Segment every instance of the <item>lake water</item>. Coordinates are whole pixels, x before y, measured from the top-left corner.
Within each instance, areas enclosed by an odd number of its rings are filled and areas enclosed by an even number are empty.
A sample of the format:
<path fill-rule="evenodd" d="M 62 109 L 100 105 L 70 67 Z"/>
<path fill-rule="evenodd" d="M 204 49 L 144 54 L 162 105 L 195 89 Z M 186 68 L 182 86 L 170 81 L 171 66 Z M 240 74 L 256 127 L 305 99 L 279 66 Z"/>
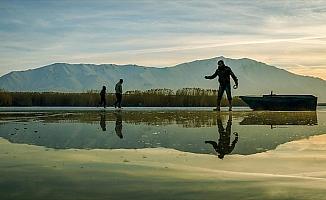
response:
<path fill-rule="evenodd" d="M 95 152 L 98 159 L 103 159 L 97 152 L 106 152 L 108 157 L 109 161 L 99 161 L 92 168 L 94 174 L 98 174 L 102 169 L 104 162 L 110 170 L 118 165 L 112 161 L 120 157 L 122 166 L 132 163 L 133 155 L 138 153 L 142 156 L 135 166 L 127 169 L 119 168 L 122 174 L 134 173 L 130 179 L 117 181 L 121 185 L 120 192 L 114 191 L 99 191 L 91 197 L 97 199 L 107 193 L 113 195 L 111 199 L 122 197 L 129 198 L 134 196 L 138 192 L 146 193 L 146 188 L 140 188 L 132 190 L 122 188 L 131 186 L 138 181 L 143 180 L 145 176 L 136 178 L 140 166 L 145 167 L 144 160 L 159 151 L 161 156 L 159 160 L 146 161 L 151 170 L 154 165 L 164 165 L 168 163 L 176 165 L 177 161 L 169 161 L 170 158 L 163 159 L 171 152 L 178 152 L 179 156 L 183 154 L 193 160 L 202 163 L 201 168 L 207 163 L 214 162 L 222 163 L 229 167 L 243 159 L 247 159 L 248 165 L 254 165 L 250 160 L 277 150 L 284 145 L 296 143 L 296 141 L 308 141 L 313 137 L 322 137 L 326 132 L 326 107 L 318 107 L 317 112 L 254 112 L 247 108 L 235 108 L 233 112 L 226 112 L 216 113 L 207 108 L 127 108 L 121 111 L 111 109 L 83 108 L 0 108 L 0 137 L 4 139 L 1 149 L 2 154 L 1 175 L 6 171 L 10 172 L 12 166 L 17 170 L 11 173 L 20 174 L 23 178 L 4 178 L 0 183 L 0 195 L 9 199 L 28 197 L 32 199 L 47 198 L 59 189 L 60 180 L 51 186 L 53 180 L 49 181 L 38 196 L 34 194 L 39 192 L 35 187 L 47 180 L 49 175 L 54 176 L 58 173 L 68 173 L 66 168 L 61 166 L 61 171 L 57 172 L 58 162 L 68 163 L 77 158 L 83 157 L 82 162 L 86 167 L 88 163 L 93 163 L 93 157 Z M 40 179 L 30 193 L 25 187 L 29 178 L 28 171 L 35 173 L 43 166 L 55 165 L 56 171 L 47 172 L 47 176 L 38 174 Z M 49 158 L 51 161 L 35 161 L 42 164 L 38 165 L 33 162 L 34 157 L 27 159 L 23 155 L 25 151 L 35 152 L 35 156 Z M 55 195 L 56 198 L 64 199 L 72 196 L 77 191 L 64 191 L 68 194 L 65 196 Z M 157 184 L 166 187 L 166 177 L 171 181 L 177 177 L 167 175 L 162 182 L 158 181 Z M 158 188 L 151 188 L 152 195 L 159 194 Z M 164 191 L 178 192 L 182 193 L 182 190 L 170 188 Z M 266 199 L 274 196 L 257 196 L 253 195 L 251 199 L 266 197 Z M 198 198 L 206 198 L 210 199 L 210 195 L 201 194 Z M 208 172 L 193 172 L 201 177 Z M 67 153 L 72 154 L 71 161 L 65 157 Z M 294 161 L 290 158 L 285 161 L 301 162 L 300 159 Z M 96 182 L 96 177 L 92 177 L 90 182 Z M 307 144 L 312 145 L 317 141 L 313 140 Z M 197 189 L 189 187 L 186 189 L 192 191 Z M 275 195 L 276 199 L 281 199 L 284 197 Z M 176 195 L 169 198 L 185 197 Z M 195 175 L 191 181 L 199 179 Z M 151 200 L 150 192 L 146 198 Z M 49 155 L 55 156 L 54 162 Z M 20 152 L 15 149 L 25 149 Z M 109 187 L 116 182 L 110 182 Z M 250 181 L 246 178 L 241 181 Z M 23 160 L 17 160 L 20 156 Z M 299 169 L 301 163 L 297 163 Z M 66 180 L 61 184 L 67 184 Z M 221 192 L 218 188 L 215 192 Z M 234 162 L 229 161 L 236 158 Z M 130 154 L 131 158 L 126 159 Z M 310 170 L 315 170 L 313 166 Z M 214 194 L 214 190 L 209 193 Z"/>
<path fill-rule="evenodd" d="M 67 113 L 66 109 L 37 112 L 24 112 L 0 113 L 0 137 L 4 138 L 13 143 L 29 144 L 58 149 L 135 149 L 164 147 L 186 152 L 206 154 L 235 154 L 248 155 L 274 149 L 281 144 L 315 135 L 326 134 L 326 112 L 253 112 L 249 111 L 233 112 L 223 112 L 219 114 L 204 109 L 196 111 L 192 109 L 156 110 L 152 108 L 147 111 L 130 109 L 121 111 L 103 110 L 97 111 L 85 109 Z M 216 152 L 214 147 L 220 142 L 218 149 L 222 152 Z"/>

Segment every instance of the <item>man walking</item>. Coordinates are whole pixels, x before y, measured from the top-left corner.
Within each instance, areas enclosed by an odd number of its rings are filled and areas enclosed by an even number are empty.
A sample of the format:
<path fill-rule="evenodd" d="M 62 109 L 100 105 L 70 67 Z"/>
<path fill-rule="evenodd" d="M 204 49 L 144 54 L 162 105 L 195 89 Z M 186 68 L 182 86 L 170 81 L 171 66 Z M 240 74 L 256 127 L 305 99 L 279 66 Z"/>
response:
<path fill-rule="evenodd" d="M 102 106 L 102 104 L 105 109 L 106 107 L 106 88 L 107 87 L 103 86 L 101 91 L 100 94 L 100 100 L 101 98 L 100 102 L 100 106 Z"/>
<path fill-rule="evenodd" d="M 122 94 L 122 87 L 123 79 L 120 79 L 118 83 L 115 86 L 116 102 L 114 103 L 115 109 L 116 107 L 121 108 Z"/>
<path fill-rule="evenodd" d="M 210 76 L 205 76 L 205 79 L 213 79 L 219 76 L 218 81 L 219 81 L 219 85 L 217 101 L 217 108 L 213 110 L 220 111 L 220 105 L 221 101 L 224 91 L 226 91 L 227 97 L 229 104 L 229 111 L 232 111 L 232 100 L 231 91 L 230 76 L 232 77 L 235 83 L 236 84 L 232 87 L 235 89 L 239 88 L 238 87 L 238 80 L 237 78 L 232 71 L 230 67 L 226 66 L 223 61 L 224 60 L 219 60 L 218 63 L 218 67 L 214 74 Z"/>

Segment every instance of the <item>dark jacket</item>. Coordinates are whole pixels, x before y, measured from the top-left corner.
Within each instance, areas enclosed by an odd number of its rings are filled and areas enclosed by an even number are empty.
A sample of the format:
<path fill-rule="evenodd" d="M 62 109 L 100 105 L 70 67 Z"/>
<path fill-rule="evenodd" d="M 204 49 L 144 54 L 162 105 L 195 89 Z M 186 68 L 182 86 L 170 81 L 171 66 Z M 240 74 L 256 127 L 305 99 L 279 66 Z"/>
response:
<path fill-rule="evenodd" d="M 118 82 L 115 86 L 115 92 L 119 94 L 122 94 L 122 83 Z"/>
<path fill-rule="evenodd" d="M 106 90 L 104 90 L 102 89 L 100 93 L 100 95 L 101 99 L 105 99 L 106 94 Z"/>
<path fill-rule="evenodd" d="M 231 84 L 230 83 L 230 76 L 232 77 L 236 85 L 238 85 L 238 79 L 232 71 L 230 67 L 226 66 L 220 66 L 215 72 L 213 75 L 205 77 L 208 79 L 213 79 L 218 76 L 219 76 L 218 80 L 221 85 Z"/>

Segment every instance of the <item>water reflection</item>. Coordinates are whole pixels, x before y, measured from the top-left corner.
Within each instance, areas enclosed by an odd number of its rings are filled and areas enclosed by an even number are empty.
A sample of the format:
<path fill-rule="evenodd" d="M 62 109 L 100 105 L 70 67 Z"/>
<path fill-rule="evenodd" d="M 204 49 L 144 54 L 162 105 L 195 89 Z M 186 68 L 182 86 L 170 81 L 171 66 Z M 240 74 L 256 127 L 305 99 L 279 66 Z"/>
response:
<path fill-rule="evenodd" d="M 236 132 L 232 133 L 236 136 L 235 137 L 231 144 L 232 121 L 232 113 L 229 113 L 227 124 L 226 128 L 223 127 L 222 119 L 221 118 L 220 113 L 218 113 L 217 118 L 217 123 L 219 136 L 218 143 L 214 141 L 205 141 L 206 144 L 211 144 L 216 152 L 218 153 L 218 158 L 223 159 L 226 154 L 230 154 L 234 149 L 236 144 L 238 141 L 238 133 Z"/>
<path fill-rule="evenodd" d="M 102 130 L 102 131 L 106 131 L 106 116 L 105 111 L 104 113 L 100 113 L 100 126 Z"/>
<path fill-rule="evenodd" d="M 120 112 L 115 112 L 114 114 L 116 118 L 115 127 L 115 131 L 117 136 L 121 139 L 123 138 L 122 129 L 122 113 Z"/>
<path fill-rule="evenodd" d="M 274 125 L 317 125 L 317 113 L 315 112 L 252 112 L 254 113 L 250 113 L 246 116 L 244 118 L 240 123 L 240 125 L 271 125 L 272 129 Z"/>
<path fill-rule="evenodd" d="M 312 112 L 235 112 L 231 115 L 224 111 L 218 116 L 216 112 L 206 111 L 151 111 L 147 112 L 139 111 L 127 111 L 115 112 L 107 111 L 102 113 L 96 112 L 55 113 L 51 112 L 43 113 L 0 113 L 0 136 L 14 143 L 30 144 L 59 149 L 67 149 L 71 148 L 80 149 L 130 149 L 164 147 L 188 152 L 208 154 L 217 153 L 222 157 L 228 154 L 238 154 L 247 155 L 274 149 L 279 145 L 295 140 L 306 138 L 313 135 L 326 134 L 326 112 Z M 270 129 L 270 125 L 277 126 L 282 124 L 282 128 Z M 236 132 L 241 134 L 239 141 Z M 111 134 L 102 134 L 104 130 Z"/>

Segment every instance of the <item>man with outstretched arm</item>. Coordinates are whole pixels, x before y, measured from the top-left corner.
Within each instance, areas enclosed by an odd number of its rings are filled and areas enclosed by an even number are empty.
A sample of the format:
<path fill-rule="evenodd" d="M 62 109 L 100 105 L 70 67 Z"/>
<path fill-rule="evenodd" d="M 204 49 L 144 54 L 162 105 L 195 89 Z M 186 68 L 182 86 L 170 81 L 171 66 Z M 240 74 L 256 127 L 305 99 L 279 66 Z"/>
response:
<path fill-rule="evenodd" d="M 205 79 L 213 79 L 217 77 L 218 76 L 219 85 L 217 101 L 217 107 L 213 110 L 220 111 L 220 105 L 221 101 L 224 91 L 226 91 L 227 97 L 229 104 L 229 111 L 232 111 L 232 99 L 231 92 L 230 75 L 236 84 L 232 87 L 235 89 L 239 88 L 238 87 L 238 79 L 232 71 L 230 67 L 226 66 L 223 61 L 224 60 L 219 60 L 218 63 L 218 67 L 214 74 L 210 76 L 205 76 Z"/>

